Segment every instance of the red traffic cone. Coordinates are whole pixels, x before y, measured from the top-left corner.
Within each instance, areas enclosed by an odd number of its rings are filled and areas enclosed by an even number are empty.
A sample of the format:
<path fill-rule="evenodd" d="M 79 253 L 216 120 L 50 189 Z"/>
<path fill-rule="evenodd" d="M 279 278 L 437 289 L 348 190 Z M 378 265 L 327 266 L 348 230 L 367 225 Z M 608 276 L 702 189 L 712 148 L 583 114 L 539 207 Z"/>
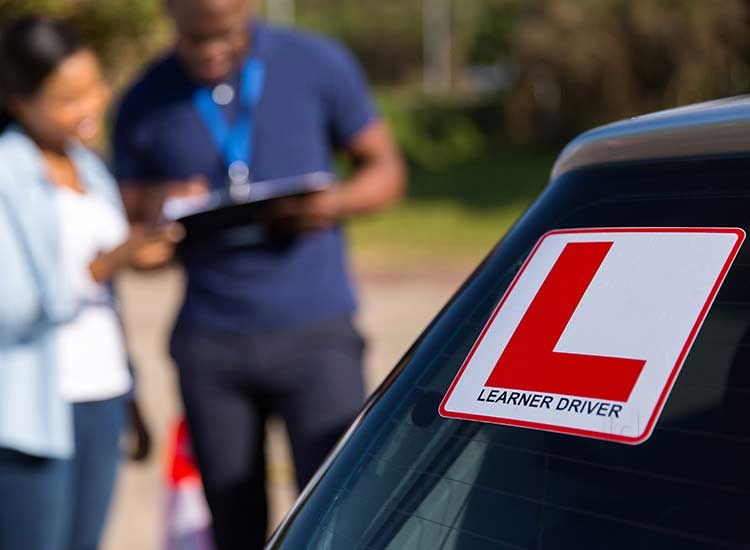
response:
<path fill-rule="evenodd" d="M 184 418 L 174 425 L 171 448 L 167 455 L 166 496 L 165 550 L 213 550 L 214 546 L 211 531 L 211 522 L 210 513 L 204 497 L 200 475 L 194 460 L 186 422 Z"/>

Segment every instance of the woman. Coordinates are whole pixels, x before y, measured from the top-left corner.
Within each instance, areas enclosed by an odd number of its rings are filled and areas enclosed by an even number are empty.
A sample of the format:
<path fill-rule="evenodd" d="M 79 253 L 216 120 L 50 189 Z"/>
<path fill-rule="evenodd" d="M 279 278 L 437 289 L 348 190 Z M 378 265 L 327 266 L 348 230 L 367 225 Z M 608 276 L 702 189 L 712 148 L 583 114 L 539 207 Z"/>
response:
<path fill-rule="evenodd" d="M 174 247 L 168 230 L 147 233 L 143 228 L 128 229 L 115 184 L 100 160 L 83 145 L 96 137 L 110 96 L 93 51 L 81 44 L 73 31 L 57 21 L 31 16 L 10 23 L 0 35 L 0 98 L 8 121 L 0 137 L 0 393 L 0 549 L 51 550 L 97 548 L 114 483 L 118 453 L 118 440 L 125 414 L 124 397 L 131 385 L 120 328 L 107 284 L 118 271 L 129 266 L 152 267 L 167 261 Z"/>

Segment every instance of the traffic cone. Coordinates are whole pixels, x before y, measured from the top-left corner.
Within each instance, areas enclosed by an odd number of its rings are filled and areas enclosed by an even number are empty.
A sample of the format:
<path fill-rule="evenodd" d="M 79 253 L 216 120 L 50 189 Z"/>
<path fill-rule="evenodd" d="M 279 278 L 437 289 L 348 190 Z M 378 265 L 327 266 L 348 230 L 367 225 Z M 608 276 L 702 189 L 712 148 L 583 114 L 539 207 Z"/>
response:
<path fill-rule="evenodd" d="M 215 550 L 211 532 L 211 517 L 203 492 L 201 478 L 192 453 L 190 438 L 186 422 L 182 418 L 173 428 L 171 449 L 168 453 L 166 483 L 167 487 L 166 502 L 166 532 L 165 550 Z"/>

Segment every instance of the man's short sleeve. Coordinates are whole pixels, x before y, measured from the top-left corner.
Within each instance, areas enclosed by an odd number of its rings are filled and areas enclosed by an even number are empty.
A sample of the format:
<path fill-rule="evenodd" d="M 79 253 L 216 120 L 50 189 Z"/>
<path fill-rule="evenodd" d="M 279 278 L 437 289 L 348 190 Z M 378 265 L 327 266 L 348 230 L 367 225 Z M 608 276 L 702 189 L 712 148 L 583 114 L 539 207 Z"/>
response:
<path fill-rule="evenodd" d="M 127 94 L 121 103 L 116 114 L 112 138 L 113 162 L 113 172 L 119 184 L 125 181 L 146 181 L 156 177 L 150 158 L 149 152 L 150 148 L 146 138 L 148 133 L 143 126 L 143 113 L 132 95 Z"/>
<path fill-rule="evenodd" d="M 350 143 L 356 134 L 378 118 L 378 113 L 365 76 L 361 66 L 347 49 L 340 45 L 336 44 L 328 61 L 329 68 L 326 84 L 328 88 L 328 96 L 330 100 L 330 122 L 333 138 L 336 145 L 345 146 Z"/>

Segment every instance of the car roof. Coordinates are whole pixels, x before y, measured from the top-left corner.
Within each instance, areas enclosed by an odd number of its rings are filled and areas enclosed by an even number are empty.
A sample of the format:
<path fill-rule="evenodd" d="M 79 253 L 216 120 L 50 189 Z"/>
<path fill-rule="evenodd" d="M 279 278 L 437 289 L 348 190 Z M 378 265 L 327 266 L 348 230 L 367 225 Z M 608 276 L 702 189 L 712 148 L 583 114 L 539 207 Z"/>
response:
<path fill-rule="evenodd" d="M 750 95 L 706 102 L 658 112 L 613 123 L 585 132 L 568 144 L 561 153 L 552 170 L 551 181 L 569 171 L 597 164 L 616 162 L 750 152 Z"/>

